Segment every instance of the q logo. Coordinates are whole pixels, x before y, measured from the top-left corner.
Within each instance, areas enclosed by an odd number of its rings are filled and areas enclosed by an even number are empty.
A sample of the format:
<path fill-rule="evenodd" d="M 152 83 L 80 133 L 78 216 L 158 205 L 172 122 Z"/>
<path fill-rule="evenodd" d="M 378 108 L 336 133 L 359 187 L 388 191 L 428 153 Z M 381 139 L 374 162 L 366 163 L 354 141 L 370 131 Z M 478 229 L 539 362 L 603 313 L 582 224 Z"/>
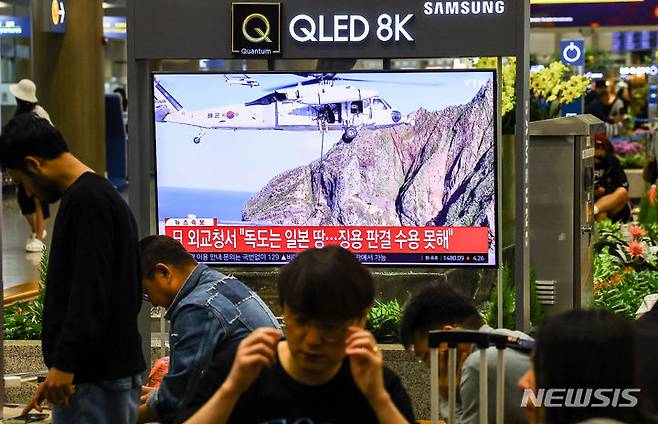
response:
<path fill-rule="evenodd" d="M 253 43 L 260 43 L 264 41 L 271 43 L 272 41 L 269 37 L 270 31 L 271 29 L 269 20 L 263 15 L 259 13 L 253 13 L 246 18 L 243 23 L 242 28 L 242 32 L 245 38 L 249 41 Z M 254 27 L 254 31 L 260 36 L 258 37 L 253 37 L 249 35 L 248 30 L 248 25 L 250 21 L 255 19 L 261 21 L 265 26 L 265 31 L 258 27 Z"/>
<path fill-rule="evenodd" d="M 280 53 L 280 29 L 281 3 L 266 3 L 240 2 L 232 4 L 232 52 L 245 56 L 265 56 L 277 53 Z"/>

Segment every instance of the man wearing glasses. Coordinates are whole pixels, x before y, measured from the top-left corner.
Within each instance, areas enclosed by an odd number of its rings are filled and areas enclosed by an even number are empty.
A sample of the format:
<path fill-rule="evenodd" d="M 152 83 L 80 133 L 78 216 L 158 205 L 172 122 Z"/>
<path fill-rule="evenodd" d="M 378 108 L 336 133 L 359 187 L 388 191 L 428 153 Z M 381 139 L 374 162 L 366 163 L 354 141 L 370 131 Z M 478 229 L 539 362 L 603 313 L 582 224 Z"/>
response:
<path fill-rule="evenodd" d="M 373 336 L 364 327 L 374 296 L 374 287 L 371 275 L 352 253 L 338 246 L 304 251 L 282 269 L 277 280 L 280 302 L 284 310 L 286 337 L 283 341 L 281 331 L 273 329 L 259 329 L 240 343 L 232 365 L 221 367 L 221 361 L 214 361 L 214 366 L 205 376 L 200 389 L 215 395 L 187 422 L 192 424 L 215 423 L 301 423 L 310 424 L 333 423 L 380 423 L 393 424 L 415 422 L 408 394 L 395 374 L 382 366 L 383 359 Z M 218 390 L 217 381 L 223 381 Z"/>
<path fill-rule="evenodd" d="M 197 263 L 178 241 L 166 236 L 149 236 L 140 241 L 145 298 L 155 306 L 167 308 L 165 318 L 171 322 L 170 337 L 170 360 L 169 369 L 157 390 L 144 389 L 139 414 L 138 423 L 157 421 L 165 423 L 182 421 L 181 411 L 187 403 L 213 354 L 232 350 L 240 341 L 258 327 L 279 328 L 277 320 L 259 296 L 238 280 Z"/>

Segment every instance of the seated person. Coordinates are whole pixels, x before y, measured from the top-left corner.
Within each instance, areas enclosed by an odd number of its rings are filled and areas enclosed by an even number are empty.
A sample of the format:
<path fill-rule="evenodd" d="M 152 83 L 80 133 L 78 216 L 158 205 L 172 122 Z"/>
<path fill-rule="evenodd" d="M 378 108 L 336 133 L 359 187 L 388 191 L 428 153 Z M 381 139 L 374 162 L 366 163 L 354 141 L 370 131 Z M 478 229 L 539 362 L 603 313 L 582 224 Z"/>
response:
<path fill-rule="evenodd" d="M 603 134 L 597 134 L 595 140 L 595 184 L 594 193 L 595 203 L 593 212 L 597 221 L 607 220 L 627 222 L 631 220 L 631 209 L 629 205 L 630 199 L 628 189 L 629 185 L 625 174 L 618 159 L 614 155 L 612 145 Z"/>
<path fill-rule="evenodd" d="M 648 414 L 658 418 L 658 380 L 658 302 L 639 319 L 633 323 L 636 337 L 635 344 L 635 352 L 639 378 L 638 385 L 641 389 L 641 404 L 644 411 Z"/>
<path fill-rule="evenodd" d="M 527 335 L 521 332 L 503 329 L 496 330 L 485 324 L 473 304 L 445 284 L 436 284 L 428 287 L 417 293 L 405 307 L 400 325 L 400 336 L 406 349 L 413 347 L 415 355 L 429 366 L 430 350 L 428 346 L 428 331 L 433 330 L 470 330 L 531 339 Z M 469 344 L 459 344 L 457 351 L 457 423 L 479 424 L 479 372 L 480 366 L 479 349 Z M 506 349 L 504 354 L 505 368 L 505 407 L 504 423 L 509 424 L 527 422 L 524 409 L 520 407 L 523 393 L 516 385 L 517 381 L 531 366 L 529 355 L 512 349 Z M 488 371 L 488 422 L 496 423 L 496 384 L 497 352 L 495 346 L 487 349 Z M 440 406 L 443 418 L 448 416 L 448 398 L 447 347 L 441 347 L 440 352 L 439 391 L 441 395 Z"/>
<path fill-rule="evenodd" d="M 599 423 L 619 424 L 635 422 L 636 408 L 619 406 L 631 404 L 632 398 L 640 396 L 635 374 L 633 331 L 630 323 L 604 310 L 573 310 L 549 319 L 540 326 L 533 356 L 533 366 L 518 383 L 522 389 L 534 392 L 535 397 L 539 402 L 538 389 L 544 389 L 543 402 L 547 402 L 546 390 L 557 389 L 562 391 L 551 397 L 551 407 L 544 407 L 528 400 L 527 404 L 530 421 L 549 424 L 582 423 L 592 424 Z M 614 389 L 632 389 L 636 392 L 614 394 Z M 568 389 L 580 389 L 580 394 L 568 395 Z M 616 397 L 618 405 L 612 405 Z M 566 402 L 562 408 L 558 402 Z M 599 394 L 596 389 L 604 389 Z"/>
<path fill-rule="evenodd" d="M 256 293 L 236 279 L 197 263 L 178 241 L 165 236 L 149 236 L 140 241 L 144 291 L 153 305 L 168 308 L 165 317 L 171 322 L 170 339 L 170 360 L 168 370 L 157 389 L 143 388 L 143 403 L 139 409 L 138 423 L 157 421 L 166 423 L 179 421 L 180 409 L 187 401 L 204 370 L 217 350 L 230 350 L 236 342 L 243 339 L 255 329 L 261 327 L 279 328 L 277 320 Z"/>
<path fill-rule="evenodd" d="M 241 342 L 230 370 L 219 361 L 205 374 L 201 389 L 206 383 L 211 390 L 216 389 L 218 380 L 224 382 L 206 404 L 187 422 L 192 424 L 211 423 L 366 423 L 401 423 L 414 422 L 410 399 L 399 379 L 394 373 L 383 366 L 382 354 L 378 349 L 373 335 L 364 328 L 374 297 L 374 283 L 369 272 L 352 253 L 338 246 L 304 251 L 281 270 L 277 281 L 280 301 L 284 311 L 286 338 L 282 339 L 280 331 L 273 329 L 258 329 Z"/>

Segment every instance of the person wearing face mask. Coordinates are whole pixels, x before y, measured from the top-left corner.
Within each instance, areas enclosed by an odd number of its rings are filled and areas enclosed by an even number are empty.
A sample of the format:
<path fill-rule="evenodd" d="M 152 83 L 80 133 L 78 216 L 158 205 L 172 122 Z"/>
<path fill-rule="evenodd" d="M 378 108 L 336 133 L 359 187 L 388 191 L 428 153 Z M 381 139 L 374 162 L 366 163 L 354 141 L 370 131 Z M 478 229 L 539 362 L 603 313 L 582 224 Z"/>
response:
<path fill-rule="evenodd" d="M 194 391 L 195 387 L 214 354 L 232 349 L 256 328 L 265 327 L 279 328 L 277 320 L 259 296 L 237 279 L 197 263 L 178 241 L 166 236 L 150 236 L 141 240 L 140 245 L 142 261 L 142 280 L 145 296 L 153 305 L 167 308 L 165 318 L 171 322 L 170 339 L 170 359 L 168 371 L 158 389 L 143 388 L 138 423 L 157 421 L 164 423 L 178 422 L 182 420 L 180 413 Z"/>

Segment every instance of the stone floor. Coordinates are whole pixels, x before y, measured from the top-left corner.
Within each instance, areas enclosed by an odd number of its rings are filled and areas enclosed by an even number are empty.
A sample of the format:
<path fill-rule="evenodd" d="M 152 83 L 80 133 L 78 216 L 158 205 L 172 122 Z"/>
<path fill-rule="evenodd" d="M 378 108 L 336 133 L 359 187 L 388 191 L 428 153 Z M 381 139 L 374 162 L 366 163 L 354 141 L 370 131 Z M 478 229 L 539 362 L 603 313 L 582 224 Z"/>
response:
<path fill-rule="evenodd" d="M 2 217 L 2 256 L 3 288 L 6 289 L 27 283 L 32 283 L 38 281 L 38 268 L 41 258 L 41 253 L 25 253 L 25 247 L 26 241 L 30 233 L 30 228 L 27 222 L 20 212 L 14 190 L 4 190 L 2 201 L 3 212 Z M 47 232 L 51 234 L 52 226 L 54 219 L 47 220 Z M 56 215 L 57 205 L 51 208 L 51 216 Z M 49 245 L 50 235 L 45 242 Z"/>

